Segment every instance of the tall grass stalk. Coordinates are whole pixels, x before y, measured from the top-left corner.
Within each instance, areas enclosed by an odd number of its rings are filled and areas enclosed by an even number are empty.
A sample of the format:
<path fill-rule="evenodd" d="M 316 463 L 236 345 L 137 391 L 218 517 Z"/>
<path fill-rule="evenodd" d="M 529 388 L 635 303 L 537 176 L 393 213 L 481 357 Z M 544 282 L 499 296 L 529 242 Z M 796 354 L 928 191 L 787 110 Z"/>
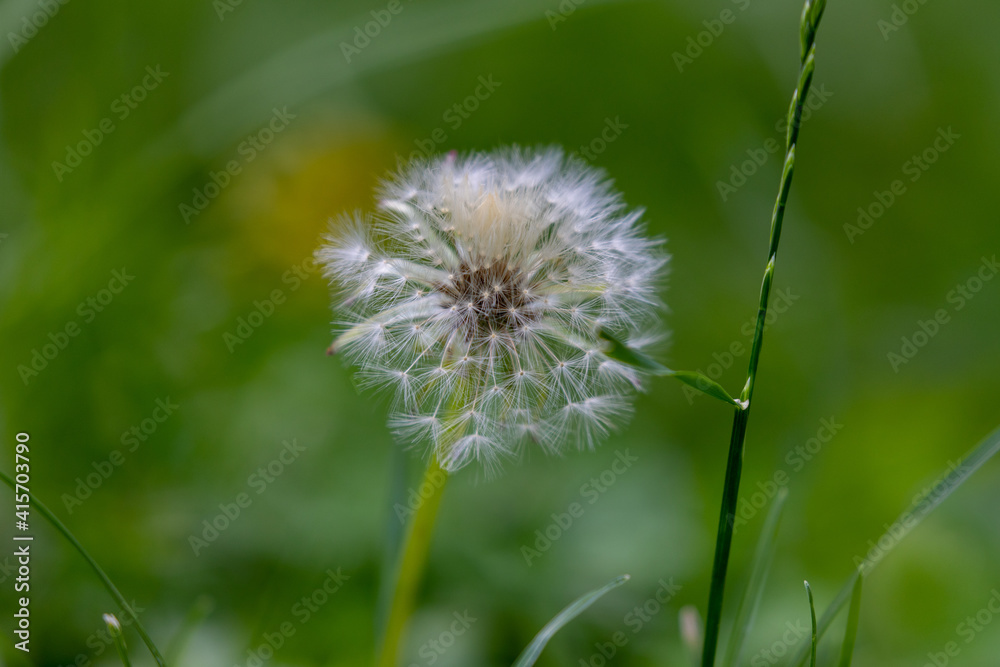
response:
<path fill-rule="evenodd" d="M 734 414 L 717 536 L 706 624 L 702 667 L 713 667 L 717 649 L 725 588 L 742 468 L 747 427 L 761 349 L 769 300 L 782 224 L 794 169 L 795 153 L 804 102 L 807 96 L 814 71 L 816 30 L 825 8 L 826 0 L 806 0 L 800 23 L 800 71 L 797 85 L 790 104 L 786 140 L 786 153 L 777 198 L 772 215 L 768 256 L 762 284 L 755 330 L 750 355 L 747 379 Z"/>

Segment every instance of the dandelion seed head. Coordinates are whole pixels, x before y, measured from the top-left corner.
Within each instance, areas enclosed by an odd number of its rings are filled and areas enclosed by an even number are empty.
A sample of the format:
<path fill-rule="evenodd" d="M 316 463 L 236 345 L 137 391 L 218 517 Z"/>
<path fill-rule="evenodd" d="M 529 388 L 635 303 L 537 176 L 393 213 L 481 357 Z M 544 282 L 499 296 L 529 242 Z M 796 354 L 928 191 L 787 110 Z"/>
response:
<path fill-rule="evenodd" d="M 641 386 L 641 372 L 606 356 L 601 329 L 637 348 L 656 340 L 657 287 L 666 261 L 657 241 L 645 237 L 640 211 L 628 211 L 601 172 L 555 149 L 527 150 L 515 148 L 460 157 L 446 155 L 406 166 L 380 187 L 378 215 L 347 218 L 337 222 L 317 255 L 336 290 L 337 337 L 332 348 L 358 367 L 361 384 L 389 390 L 394 398 L 390 424 L 408 443 L 425 445 L 446 469 L 457 469 L 475 460 L 491 471 L 501 459 L 532 442 L 555 454 L 571 443 L 590 449 L 628 418 L 630 395 Z"/>

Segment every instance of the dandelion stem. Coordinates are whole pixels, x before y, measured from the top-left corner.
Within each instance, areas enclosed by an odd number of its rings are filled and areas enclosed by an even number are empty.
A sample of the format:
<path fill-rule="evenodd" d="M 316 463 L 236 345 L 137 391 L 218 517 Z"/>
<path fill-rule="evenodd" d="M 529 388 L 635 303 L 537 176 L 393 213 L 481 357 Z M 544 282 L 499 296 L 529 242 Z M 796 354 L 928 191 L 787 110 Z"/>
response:
<path fill-rule="evenodd" d="M 424 475 L 421 489 L 430 489 L 430 495 L 425 497 L 412 517 L 400 557 L 396 581 L 391 600 L 390 609 L 376 663 L 378 667 L 395 667 L 400 646 L 406 626 L 413 609 L 417 591 L 427 558 L 432 537 L 434 525 L 448 474 L 439 464 L 437 455 L 432 455 Z"/>
<path fill-rule="evenodd" d="M 713 667 L 718 643 L 726 578 L 731 547 L 743 460 L 747 425 L 761 348 L 782 223 L 794 169 L 795 152 L 802 112 L 814 71 L 816 31 L 826 5 L 825 0 L 806 0 L 800 24 L 800 70 L 798 82 L 790 103 L 786 144 L 786 154 L 777 198 L 772 216 L 768 256 L 761 288 L 758 313 L 749 362 L 747 379 L 741 395 L 741 403 L 735 410 L 725 477 L 713 568 L 702 660 L 702 667 Z"/>

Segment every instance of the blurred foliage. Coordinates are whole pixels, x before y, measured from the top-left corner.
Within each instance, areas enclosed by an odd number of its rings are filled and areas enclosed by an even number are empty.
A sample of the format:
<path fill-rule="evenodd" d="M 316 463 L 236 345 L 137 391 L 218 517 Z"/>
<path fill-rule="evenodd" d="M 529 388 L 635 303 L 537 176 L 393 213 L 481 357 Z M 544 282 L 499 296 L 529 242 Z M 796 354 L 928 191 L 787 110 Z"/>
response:
<path fill-rule="evenodd" d="M 355 208 L 370 209 L 377 180 L 420 146 L 468 151 L 509 143 L 566 145 L 608 171 L 673 253 L 665 319 L 673 333 L 664 364 L 713 374 L 732 394 L 740 390 L 780 163 L 771 155 L 724 201 L 717 186 L 779 133 L 797 67 L 799 0 L 635 3 L 561 0 L 342 2 L 144 2 L 7 0 L 0 5 L 0 235 L 0 290 L 4 363 L 0 416 L 11 469 L 14 433 L 31 433 L 32 489 L 55 510 L 137 605 L 162 649 L 206 595 L 213 609 L 191 634 L 179 665 L 241 664 L 284 625 L 292 628 L 269 664 L 359 666 L 370 659 L 382 547 L 395 516 L 389 503 L 391 438 L 384 425 L 384 404 L 354 390 L 348 369 L 323 354 L 330 337 L 327 286 L 308 261 L 330 219 Z M 902 508 L 997 423 L 1000 280 L 988 281 L 959 311 L 947 296 L 1000 249 L 994 191 L 1000 104 L 1000 4 L 912 3 L 899 30 L 885 31 L 896 6 L 888 0 L 831 2 L 820 35 L 815 87 L 827 93 L 803 128 L 775 284 L 790 305 L 773 320 L 764 346 L 744 471 L 744 498 L 765 500 L 779 470 L 791 491 L 776 561 L 746 654 L 764 665 L 788 622 L 809 622 L 800 582 L 808 576 L 821 608 Z M 464 470 L 449 487 L 405 664 L 505 665 L 566 602 L 626 571 L 633 577 L 554 638 L 538 665 L 600 664 L 600 649 L 620 630 L 629 639 L 610 662 L 621 665 L 687 664 L 676 613 L 686 603 L 704 609 L 731 414 L 718 401 L 687 397 L 681 384 L 660 379 L 639 399 L 633 423 L 598 450 L 554 459 L 531 452 L 494 481 Z M 962 665 L 993 665 L 1000 648 L 1000 622 L 968 637 L 958 625 L 985 607 L 998 580 L 1000 474 L 994 461 L 883 561 L 866 584 L 855 665 L 915 665 L 957 641 Z M 97 634 L 112 603 L 76 555 L 35 517 L 32 579 L 33 651 L 14 651 L 10 616 L 1 624 L 0 652 L 10 665 L 115 664 L 114 649 Z M 625 450 L 639 459 L 528 567 L 522 552 Z M 734 602 L 764 516 L 761 509 L 737 532 L 728 601 Z M 942 307 L 951 316 L 911 360 L 894 370 L 886 358 Z M 852 243 L 844 229 L 897 178 L 907 189 Z M 197 556 L 189 541 L 243 492 L 252 502 Z M 903 172 L 908 159 L 933 145 L 940 127 L 960 136 L 916 182 Z M 114 126 L 68 174 L 54 169 L 105 120 Z M 682 586 L 676 596 L 641 624 L 631 612 L 656 595 L 662 581 Z M 257 494 L 265 470 L 292 438 L 305 449 Z M 802 463 L 788 454 L 817 436 L 824 418 L 843 426 Z M 476 619 L 440 657 L 430 646 L 464 612 Z M 357 53 L 347 50 L 368 21 L 391 17 Z M 166 73 L 132 108 L 121 98 L 151 79 L 146 67 Z M 679 72 L 674 54 L 691 48 L 687 38 L 709 44 Z M 126 630 L 134 665 L 151 664 L 132 628 Z M 232 160 L 240 170 L 213 198 L 211 184 Z M 320 606 L 313 596 L 339 572 L 348 577 Z M 17 370 L 66 342 L 34 377 Z M 14 605 L 11 573 L 1 570 L 0 604 Z M 275 109 L 295 116 L 265 143 Z M 198 192 L 211 201 L 186 222 L 180 205 L 195 206 Z M 180 406 L 158 423 L 157 399 Z M 597 141 L 609 122 L 623 128 L 610 142 Z M 476 101 L 481 77 L 500 85 Z M 115 270 L 135 277 L 116 295 Z M 836 656 L 836 641 L 820 647 L 820 659 Z M 115 449 L 124 460 L 103 477 Z"/>

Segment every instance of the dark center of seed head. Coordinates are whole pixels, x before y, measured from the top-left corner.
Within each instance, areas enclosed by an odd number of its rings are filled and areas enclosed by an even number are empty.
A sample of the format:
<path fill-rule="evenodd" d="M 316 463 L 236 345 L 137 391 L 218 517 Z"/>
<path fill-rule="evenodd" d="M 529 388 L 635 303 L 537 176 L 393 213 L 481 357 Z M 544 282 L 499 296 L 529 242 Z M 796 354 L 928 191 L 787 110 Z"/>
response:
<path fill-rule="evenodd" d="M 527 290 L 528 286 L 521 273 L 500 262 L 489 264 L 471 265 L 465 262 L 451 280 L 438 288 L 448 297 L 447 307 L 454 307 L 463 314 L 467 327 L 466 336 L 510 333 L 521 323 L 532 318 L 527 307 L 531 300 Z"/>

